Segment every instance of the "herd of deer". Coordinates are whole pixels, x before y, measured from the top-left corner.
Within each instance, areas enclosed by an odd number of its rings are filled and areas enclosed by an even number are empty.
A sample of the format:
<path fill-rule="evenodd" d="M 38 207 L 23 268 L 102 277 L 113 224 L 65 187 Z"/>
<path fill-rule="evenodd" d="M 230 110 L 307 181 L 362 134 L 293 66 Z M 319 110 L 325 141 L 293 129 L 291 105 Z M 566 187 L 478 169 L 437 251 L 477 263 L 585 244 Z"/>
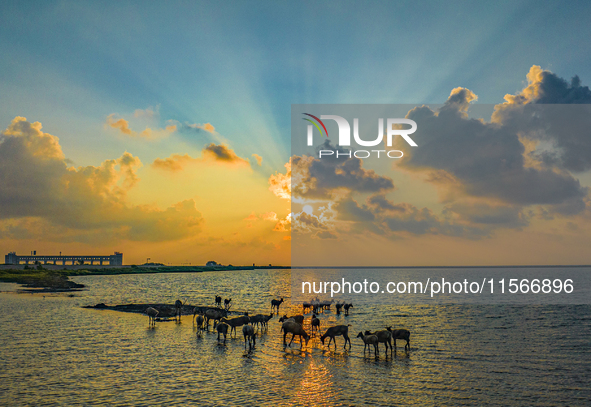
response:
<path fill-rule="evenodd" d="M 303 311 L 312 309 L 313 313 L 316 314 L 323 310 L 330 309 L 334 302 L 337 316 L 341 314 L 341 310 L 344 309 L 345 311 L 345 316 L 348 316 L 350 308 L 354 308 L 352 303 L 341 302 L 338 301 L 335 303 L 334 299 L 330 301 L 319 301 L 317 297 L 316 299 L 303 303 Z"/>
<path fill-rule="evenodd" d="M 215 303 L 218 308 L 210 308 L 201 313 L 201 307 L 195 307 L 193 313 L 193 322 L 197 327 L 197 334 L 201 335 L 204 330 L 209 330 L 209 322 L 213 320 L 213 327 L 218 333 L 217 340 L 219 344 L 222 334 L 224 345 L 228 334 L 236 333 L 236 328 L 241 326 L 246 348 L 247 342 L 250 350 L 256 343 L 256 333 L 254 327 L 268 328 L 268 321 L 273 318 L 275 310 L 279 315 L 279 309 L 284 300 L 271 299 L 271 311 L 270 315 L 259 314 L 251 317 L 246 313 L 240 317 L 228 318 L 231 299 L 225 299 L 223 309 L 221 306 L 222 296 L 215 296 Z M 364 343 L 364 354 L 373 345 L 375 355 L 379 354 L 379 344 L 384 343 L 386 352 L 391 351 L 396 351 L 396 340 L 406 340 L 405 351 L 410 350 L 410 332 L 405 329 L 392 330 L 390 326 L 384 330 L 359 332 L 358 336 Z M 300 336 L 300 347 L 308 343 L 310 336 L 304 329 L 304 315 L 290 316 L 285 315 L 278 320 L 282 324 L 283 342 L 284 348 L 290 347 L 295 337 Z M 320 320 L 317 313 L 330 308 L 334 301 L 321 301 L 317 299 L 303 304 L 303 312 L 312 308 L 313 312 L 310 323 L 312 333 L 320 331 Z M 324 334 L 319 337 L 323 346 L 327 337 L 329 347 L 333 341 L 336 350 L 336 336 L 343 336 L 345 341 L 344 348 L 351 347 L 351 343 L 348 332 L 351 324 L 329 327 Z M 156 318 L 160 312 L 154 308 L 150 307 L 144 311 L 149 317 L 150 327 L 155 326 Z M 345 316 L 349 316 L 349 310 L 354 306 L 350 303 L 337 303 L 335 305 L 338 314 L 345 308 Z M 177 299 L 175 303 L 175 319 L 180 319 L 184 303 Z M 285 341 L 288 333 L 292 334 L 289 344 Z"/>

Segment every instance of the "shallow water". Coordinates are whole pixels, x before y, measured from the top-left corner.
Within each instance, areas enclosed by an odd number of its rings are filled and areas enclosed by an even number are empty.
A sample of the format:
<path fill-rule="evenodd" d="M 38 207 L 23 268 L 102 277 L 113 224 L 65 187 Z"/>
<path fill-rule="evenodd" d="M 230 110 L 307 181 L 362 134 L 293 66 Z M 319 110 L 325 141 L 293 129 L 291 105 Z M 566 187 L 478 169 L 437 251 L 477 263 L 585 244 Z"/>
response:
<path fill-rule="evenodd" d="M 182 323 L 163 322 L 150 329 L 145 315 L 80 308 L 98 303 L 116 304 L 146 302 L 173 302 L 178 298 L 200 305 L 212 304 L 215 293 L 232 299 L 233 309 L 248 311 L 252 314 L 269 312 L 271 298 L 283 297 L 289 301 L 290 273 L 284 270 L 257 271 L 74 277 L 89 288 L 72 298 L 62 295 L 0 294 L 0 344 L 0 402 L 4 405 L 279 405 L 435 405 L 439 406 L 482 405 L 516 406 L 529 405 L 591 405 L 591 307 L 587 305 L 556 306 L 454 305 L 392 307 L 355 303 L 348 317 L 328 311 L 320 315 L 322 330 L 334 324 L 351 324 L 352 350 L 343 351 L 343 338 L 337 338 L 337 349 L 326 350 L 315 336 L 301 352 L 298 343 L 284 351 L 278 318 L 271 319 L 268 331 L 258 334 L 256 348 L 250 353 L 245 351 L 243 337 L 228 339 L 227 346 L 218 346 L 213 332 L 197 337 L 189 316 L 183 317 Z M 411 330 L 411 350 L 407 353 L 401 340 L 395 355 L 386 357 L 382 344 L 379 358 L 364 353 L 362 340 L 355 337 L 359 331 L 381 329 L 390 325 Z M 282 304 L 281 313 L 301 313 L 301 306 L 291 306 Z"/>

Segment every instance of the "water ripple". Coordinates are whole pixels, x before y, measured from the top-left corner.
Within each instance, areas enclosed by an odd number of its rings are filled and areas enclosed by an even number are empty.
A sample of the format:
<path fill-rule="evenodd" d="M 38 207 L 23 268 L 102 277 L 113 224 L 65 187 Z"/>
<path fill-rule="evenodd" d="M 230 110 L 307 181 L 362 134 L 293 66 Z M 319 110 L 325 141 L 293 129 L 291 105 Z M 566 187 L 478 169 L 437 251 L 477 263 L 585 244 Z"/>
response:
<path fill-rule="evenodd" d="M 190 317 L 184 317 L 182 323 L 158 323 L 155 329 L 149 329 L 147 317 L 142 315 L 84 309 L 80 306 L 104 302 L 110 304 L 149 302 L 173 302 L 179 297 L 195 304 L 212 304 L 215 293 L 231 299 L 235 308 L 253 313 L 269 313 L 270 298 L 290 298 L 289 272 L 260 270 L 255 272 L 94 276 L 75 279 L 90 287 L 78 297 L 0 294 L 0 325 L 0 403 L 4 405 L 146 405 L 275 405 L 279 406 L 418 405 L 456 406 L 467 405 L 518 406 L 589 405 L 591 394 L 588 378 L 591 371 L 591 322 L 589 306 L 410 306 L 392 307 L 358 303 L 347 318 L 328 311 L 320 315 L 322 330 L 331 325 L 351 324 L 352 349 L 343 351 L 343 339 L 339 338 L 336 350 L 322 347 L 317 334 L 302 351 L 295 341 L 291 349 L 283 350 L 278 318 L 270 320 L 268 331 L 259 331 L 256 347 L 252 352 L 245 351 L 243 338 L 239 335 L 228 339 L 226 346 L 216 344 L 217 335 L 211 331 L 198 338 Z M 363 352 L 363 343 L 356 335 L 358 331 L 382 329 L 390 325 L 411 330 L 411 351 L 406 353 L 401 342 L 395 355 L 386 355 L 382 345 L 379 357 Z M 282 305 L 281 313 L 294 314 L 301 312 L 301 306 Z M 308 316 L 304 325 L 310 333 Z"/>

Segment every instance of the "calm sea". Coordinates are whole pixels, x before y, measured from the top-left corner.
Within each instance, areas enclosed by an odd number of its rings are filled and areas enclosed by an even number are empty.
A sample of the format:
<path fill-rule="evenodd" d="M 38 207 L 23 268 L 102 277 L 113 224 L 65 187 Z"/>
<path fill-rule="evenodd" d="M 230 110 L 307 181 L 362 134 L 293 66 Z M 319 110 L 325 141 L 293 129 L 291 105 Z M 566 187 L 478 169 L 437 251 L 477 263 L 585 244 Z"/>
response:
<path fill-rule="evenodd" d="M 1 405 L 177 405 L 228 406 L 295 405 L 310 406 L 365 405 L 380 406 L 409 405 L 440 406 L 591 406 L 591 307 L 587 305 L 425 305 L 401 306 L 366 304 L 360 297 L 347 317 L 328 311 L 320 315 L 322 329 L 335 324 L 351 324 L 352 349 L 344 352 L 342 338 L 337 338 L 337 350 L 327 350 L 315 336 L 301 352 L 298 343 L 284 351 L 278 318 L 271 319 L 267 332 L 258 334 L 255 351 L 245 352 L 242 337 L 233 338 L 224 346 L 218 346 L 213 332 L 197 338 L 189 316 L 183 317 L 182 323 L 161 322 L 153 329 L 148 329 L 148 316 L 80 308 L 98 303 L 117 304 L 147 302 L 174 302 L 178 297 L 192 304 L 212 305 L 215 294 L 232 299 L 233 309 L 268 314 L 271 298 L 286 298 L 280 313 L 301 313 L 301 306 L 290 305 L 290 271 L 259 270 L 235 272 L 101 276 L 73 278 L 89 288 L 76 296 L 0 293 L 0 401 Z M 382 329 L 386 326 L 410 329 L 412 349 L 407 354 L 401 341 L 394 357 L 385 357 L 383 345 L 378 358 L 364 354 L 362 340 L 355 337 L 359 331 Z M 16 285 L 0 284 L 1 290 L 14 290 Z"/>

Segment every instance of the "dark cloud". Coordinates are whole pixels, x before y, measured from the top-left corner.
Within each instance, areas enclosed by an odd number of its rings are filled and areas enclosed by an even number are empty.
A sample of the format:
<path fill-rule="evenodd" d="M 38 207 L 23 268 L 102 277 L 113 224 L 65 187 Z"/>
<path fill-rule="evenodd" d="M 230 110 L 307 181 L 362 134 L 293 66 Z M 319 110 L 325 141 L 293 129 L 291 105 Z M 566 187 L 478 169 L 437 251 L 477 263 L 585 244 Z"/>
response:
<path fill-rule="evenodd" d="M 238 156 L 234 151 L 224 144 L 218 145 L 211 143 L 204 148 L 202 152 L 203 156 L 211 158 L 215 160 L 227 163 L 240 163 L 249 164 L 248 161 Z"/>
<path fill-rule="evenodd" d="M 457 202 L 446 206 L 443 212 L 443 215 L 454 214 L 464 221 L 474 224 L 488 225 L 496 227 L 517 228 L 526 227 L 529 223 L 529 219 L 523 212 L 521 207 L 517 206 L 495 205 L 491 205 L 484 202 L 472 203 L 467 203 Z"/>
<path fill-rule="evenodd" d="M 528 75 L 528 86 L 516 95 L 505 95 L 506 103 L 496 106 L 493 116 L 493 121 L 501 125 L 509 131 L 518 132 L 524 137 L 534 140 L 545 142 L 548 147 L 544 150 L 532 152 L 532 157 L 539 160 L 547 166 L 554 167 L 573 172 L 583 172 L 591 169 L 591 90 L 586 86 L 581 86 L 580 79 L 576 76 L 569 82 L 548 71 L 543 70 L 537 66 L 533 66 Z"/>
<path fill-rule="evenodd" d="M 297 216 L 297 222 L 307 228 L 327 229 L 327 226 L 323 223 L 321 221 L 317 216 L 303 212 Z"/>
<path fill-rule="evenodd" d="M 365 222 L 370 222 L 375 220 L 375 215 L 371 211 L 366 205 L 359 206 L 357 202 L 349 198 L 341 200 L 334 204 L 332 208 L 337 212 L 337 219 L 340 220 L 350 221 Z"/>
<path fill-rule="evenodd" d="M 437 188 L 444 208 L 438 215 L 428 208 L 418 208 L 408 203 L 397 203 L 387 199 L 387 193 L 395 190 L 392 180 L 365 169 L 361 159 L 335 158 L 338 151 L 341 156 L 349 152 L 340 146 L 333 147 L 327 139 L 318 149 L 335 151 L 334 155 L 316 159 L 312 157 L 295 157 L 292 161 L 292 191 L 295 198 L 332 200 L 333 224 L 326 222 L 333 233 L 373 233 L 392 239 L 408 234 L 423 235 L 428 234 L 477 239 L 490 236 L 498 229 L 521 229 L 527 227 L 532 219 L 551 220 L 557 217 L 570 217 L 588 213 L 589 188 L 582 186 L 573 173 L 591 170 L 591 91 L 576 77 L 569 81 L 534 66 L 528 75 L 529 85 L 516 95 L 506 95 L 506 103 L 496 106 L 490 122 L 469 118 L 470 103 L 478 99 L 469 89 L 459 88 L 453 89 L 448 99 L 441 108 L 434 110 L 426 106 L 416 107 L 405 116 L 417 122 L 418 127 L 413 137 L 420 146 L 406 151 L 404 157 L 397 162 L 397 167 L 425 175 L 425 179 Z"/>
<path fill-rule="evenodd" d="M 368 203 L 372 202 L 375 204 L 360 204 L 349 196 L 348 196 L 332 204 L 331 211 L 336 213 L 333 220 L 346 223 L 331 232 L 363 234 L 368 232 L 391 239 L 396 239 L 407 233 L 418 235 L 430 234 L 462 237 L 477 239 L 489 235 L 492 229 L 489 225 L 474 225 L 465 220 L 456 221 L 435 215 L 429 208 L 420 209 L 408 203 L 394 204 L 383 196 L 373 196 L 367 199 Z M 300 233 L 309 233 L 319 229 L 327 229 L 329 224 L 335 226 L 339 223 L 324 222 L 315 216 L 302 213 L 303 217 L 298 218 L 295 230 Z M 382 205 L 375 205 L 378 201 Z"/>
<path fill-rule="evenodd" d="M 389 230 L 396 232 L 408 232 L 419 235 L 430 233 L 431 234 L 439 234 L 442 229 L 442 225 L 437 217 L 428 208 L 424 208 L 421 210 L 416 210 L 408 216 L 402 217 L 390 217 L 383 219 Z"/>
<path fill-rule="evenodd" d="M 407 209 L 403 215 L 399 216 L 388 216 L 384 217 L 383 221 L 388 231 L 395 232 L 406 232 L 418 235 L 430 234 L 469 238 L 474 239 L 480 238 L 489 235 L 489 230 L 471 225 L 451 221 L 440 217 L 433 213 L 430 209 L 426 208 L 420 209 L 406 203 Z"/>
<path fill-rule="evenodd" d="M 330 156 L 319 158 L 294 156 L 291 161 L 292 181 L 292 192 L 295 196 L 330 199 L 335 190 L 344 189 L 351 192 L 370 193 L 393 190 L 395 186 L 390 178 L 378 175 L 375 171 L 363 168 L 362 160 L 358 158 L 338 158 Z M 321 147 L 322 149 L 342 152 L 346 151 L 339 147 L 333 147 L 328 139 Z"/>
<path fill-rule="evenodd" d="M 511 204 L 525 205 L 538 204 L 559 204 L 572 200 L 582 201 L 587 192 L 573 176 L 564 172 L 557 172 L 550 168 L 534 168 L 525 166 L 524 154 L 525 149 L 516 132 L 497 124 L 467 118 L 465 108 L 471 92 L 454 91 L 450 99 L 439 111 L 433 111 L 427 107 L 415 108 L 408 113 L 407 117 L 419 123 L 416 138 L 421 140 L 420 146 L 402 159 L 401 165 L 413 171 L 444 171 L 460 182 L 465 193 L 472 196 L 496 198 Z"/>
<path fill-rule="evenodd" d="M 542 70 L 541 67 L 533 65 L 527 76 L 528 81 L 528 85 L 523 91 L 516 95 L 508 95 L 505 97 L 508 102 L 515 104 L 535 103 L 542 104 L 587 104 L 591 103 L 591 90 L 586 86 L 582 86 L 580 78 L 576 75 L 569 81 L 559 77 L 555 74 L 547 70 Z"/>
<path fill-rule="evenodd" d="M 552 211 L 558 214 L 565 216 L 571 216 L 579 214 L 586 210 L 587 206 L 585 200 L 575 199 L 570 199 L 558 204 L 551 207 Z"/>
<path fill-rule="evenodd" d="M 313 237 L 320 239 L 337 239 L 337 235 L 329 231 L 320 231 L 313 235 Z"/>
<path fill-rule="evenodd" d="M 385 195 L 378 194 L 370 196 L 367 200 L 368 204 L 374 207 L 379 211 L 388 211 L 405 212 L 406 209 L 404 205 L 399 204 L 395 204 L 391 201 L 386 198 Z"/>
<path fill-rule="evenodd" d="M 249 161 L 238 156 L 234 151 L 224 144 L 218 145 L 211 143 L 202 150 L 202 158 L 194 158 L 186 154 L 184 155 L 174 154 L 164 159 L 156 158 L 152 164 L 151 163 L 152 168 L 173 172 L 178 172 L 183 170 L 188 165 L 192 163 L 204 162 L 208 161 L 225 164 L 242 166 L 243 165 L 249 166 L 252 164 Z"/>

